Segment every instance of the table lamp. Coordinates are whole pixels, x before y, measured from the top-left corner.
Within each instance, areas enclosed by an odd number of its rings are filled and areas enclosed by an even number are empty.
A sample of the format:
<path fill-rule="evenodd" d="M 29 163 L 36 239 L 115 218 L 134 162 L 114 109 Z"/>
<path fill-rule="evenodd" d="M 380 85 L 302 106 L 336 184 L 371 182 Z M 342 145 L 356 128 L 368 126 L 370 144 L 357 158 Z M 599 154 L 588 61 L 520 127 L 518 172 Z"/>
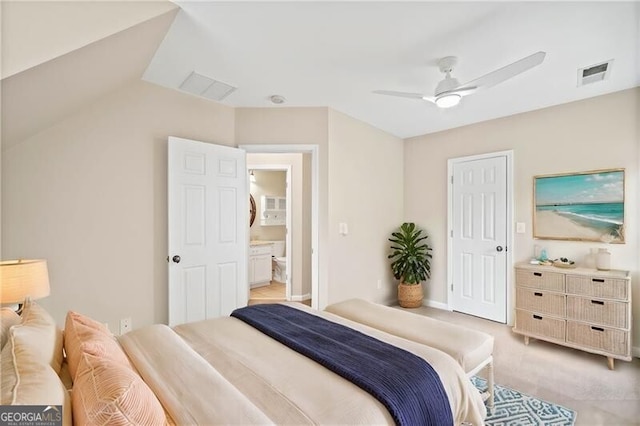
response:
<path fill-rule="evenodd" d="M 45 297 L 50 294 L 50 289 L 47 265 L 46 260 L 11 260 L 0 262 L 0 304 L 23 304 L 26 298 L 37 299 Z"/>

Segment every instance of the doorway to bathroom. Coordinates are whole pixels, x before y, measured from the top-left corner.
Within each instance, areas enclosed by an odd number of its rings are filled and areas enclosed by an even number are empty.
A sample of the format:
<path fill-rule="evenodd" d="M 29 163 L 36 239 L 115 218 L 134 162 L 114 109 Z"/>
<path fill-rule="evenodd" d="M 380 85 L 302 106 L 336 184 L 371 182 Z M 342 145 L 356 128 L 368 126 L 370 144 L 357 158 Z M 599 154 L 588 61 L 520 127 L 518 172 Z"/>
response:
<path fill-rule="evenodd" d="M 313 238 L 312 201 L 313 188 L 312 181 L 313 157 L 310 152 L 247 152 L 247 169 L 249 176 L 249 191 L 254 201 L 256 214 L 253 224 L 250 228 L 249 269 L 250 287 L 248 304 L 294 301 L 312 305 L 313 283 L 312 271 L 314 263 L 312 245 Z M 271 251 L 271 280 L 265 280 L 265 253 Z"/>
<path fill-rule="evenodd" d="M 291 300 L 291 252 L 292 216 L 291 171 L 295 158 L 284 155 L 247 154 L 247 169 L 249 173 L 249 192 L 255 206 L 255 220 L 250 224 L 249 272 L 249 283 L 250 287 L 249 304 L 268 303 Z M 286 160 L 283 164 L 276 164 L 271 162 Z"/>

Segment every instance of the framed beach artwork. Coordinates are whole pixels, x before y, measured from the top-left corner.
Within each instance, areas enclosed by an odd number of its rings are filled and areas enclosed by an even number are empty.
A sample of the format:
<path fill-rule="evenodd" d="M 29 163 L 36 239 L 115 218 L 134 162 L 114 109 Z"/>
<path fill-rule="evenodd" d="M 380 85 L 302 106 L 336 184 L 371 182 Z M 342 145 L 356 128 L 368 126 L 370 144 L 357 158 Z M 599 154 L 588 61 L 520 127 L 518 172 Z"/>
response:
<path fill-rule="evenodd" d="M 534 200 L 533 233 L 534 238 L 543 239 L 585 241 L 595 241 L 611 243 L 624 243 L 624 169 L 610 169 L 575 173 L 534 176 Z"/>

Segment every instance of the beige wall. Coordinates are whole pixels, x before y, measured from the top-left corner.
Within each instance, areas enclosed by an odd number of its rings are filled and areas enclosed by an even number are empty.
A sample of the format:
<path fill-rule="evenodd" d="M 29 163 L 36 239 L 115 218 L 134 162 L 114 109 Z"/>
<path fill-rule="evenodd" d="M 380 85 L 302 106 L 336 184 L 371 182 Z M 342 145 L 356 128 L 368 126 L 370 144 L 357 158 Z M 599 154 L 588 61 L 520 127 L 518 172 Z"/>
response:
<path fill-rule="evenodd" d="M 2 1 L 0 5 L 2 12 L 2 51 L 1 72 L 2 78 L 10 76 L 65 54 L 179 7 L 171 1 L 160 1 L 92 1 L 88 2 L 66 1 Z"/>
<path fill-rule="evenodd" d="M 329 254 L 329 303 L 353 297 L 358 297 L 378 302 L 389 302 L 396 299 L 396 284 L 393 280 L 387 258 L 390 233 L 403 222 L 403 145 L 402 140 L 336 111 L 329 109 Z M 348 236 L 339 235 L 339 223 L 348 224 Z M 378 280 L 382 286 L 379 290 Z"/>
<path fill-rule="evenodd" d="M 310 144 L 319 146 L 319 160 L 319 307 L 323 308 L 326 304 L 352 297 L 358 297 L 378 301 L 394 300 L 396 292 L 386 258 L 388 234 L 402 221 L 403 149 L 402 140 L 345 115 L 327 108 L 238 108 L 236 112 L 236 144 Z M 338 236 L 338 223 L 347 221 L 351 232 L 345 237 Z M 377 280 L 381 281 L 381 289 L 377 288 Z"/>
<path fill-rule="evenodd" d="M 42 301 L 60 323 L 68 309 L 78 310 L 107 323 L 117 332 L 119 318 L 132 317 L 134 327 L 167 320 L 166 141 L 170 135 L 226 145 L 255 144 L 297 144 L 318 146 L 319 206 L 319 306 L 354 296 L 387 303 L 397 296 L 386 258 L 389 233 L 405 220 L 415 221 L 429 232 L 434 249 L 433 276 L 427 287 L 427 298 L 446 303 L 446 165 L 449 158 L 509 149 L 514 150 L 515 190 L 515 221 L 527 223 L 527 234 L 515 234 L 514 260 L 526 259 L 534 249 L 531 234 L 531 175 L 616 167 L 626 167 L 627 244 L 611 247 L 614 267 L 632 269 L 634 282 L 634 316 L 640 317 L 638 259 L 640 243 L 638 197 L 640 153 L 638 147 L 638 89 L 577 102 L 402 141 L 364 123 L 328 108 L 231 108 L 138 81 L 108 95 L 36 135 L 2 150 L 2 258 L 41 257 L 49 260 L 52 295 Z M 550 255 L 578 258 L 597 243 L 544 242 Z M 349 224 L 349 235 L 339 236 L 338 223 Z M 636 328 L 636 341 L 640 341 L 640 331 Z"/>
<path fill-rule="evenodd" d="M 304 153 L 288 154 L 248 154 L 247 156 L 247 166 L 291 165 L 291 208 L 292 212 L 291 223 L 291 247 L 286 247 L 291 259 L 291 293 L 295 300 L 300 300 L 301 296 L 311 296 L 311 270 L 310 255 L 311 237 L 310 214 L 310 199 L 305 198 L 305 193 L 311 193 L 310 181 L 305 179 Z M 267 226 L 261 227 L 259 223 L 260 201 L 260 195 L 286 196 L 286 172 L 255 170 L 256 178 L 256 183 L 250 185 L 252 193 L 256 199 L 258 214 L 256 221 L 251 229 L 251 239 L 268 240 L 286 240 L 286 226 Z"/>
<path fill-rule="evenodd" d="M 319 242 L 318 278 L 320 291 L 318 303 L 321 308 L 326 305 L 328 298 L 328 276 L 327 272 L 329 268 L 328 255 L 330 248 L 328 244 L 328 221 L 327 217 L 329 197 L 328 188 L 328 108 L 236 108 L 235 131 L 237 145 L 265 144 L 315 145 L 318 149 L 318 198 L 319 210 L 318 214 Z"/>
<path fill-rule="evenodd" d="M 137 82 L 118 91 L 36 135 L 5 149 L 2 158 L 2 220 L 3 258 L 38 257 L 49 259 L 52 295 L 42 301 L 61 325 L 68 309 L 78 310 L 108 324 L 117 332 L 120 318 L 132 317 L 134 328 L 167 320 L 166 141 L 170 135 L 226 145 L 245 144 L 302 144 L 318 146 L 319 182 L 319 256 L 320 308 L 327 304 L 330 290 L 332 300 L 341 300 L 354 294 L 353 284 L 344 285 L 344 277 L 353 282 L 360 269 L 383 279 L 387 267 L 382 254 L 384 240 L 372 256 L 367 252 L 373 233 L 385 238 L 388 230 L 400 220 L 400 207 L 393 220 L 377 219 L 370 213 L 376 210 L 379 200 L 373 196 L 364 198 L 360 183 L 355 180 L 343 185 L 335 178 L 332 197 L 333 215 L 340 218 L 354 204 L 367 219 L 353 228 L 348 239 L 367 249 L 346 263 L 334 254 L 344 249 L 338 240 L 335 249 L 328 245 L 329 175 L 328 109 L 324 108 L 233 109 L 143 82 Z M 346 179 L 355 170 L 373 174 L 376 169 L 388 170 L 391 179 L 382 176 L 375 179 L 376 195 L 381 194 L 395 206 L 401 205 L 401 145 L 398 140 L 351 118 L 333 112 L 334 174 Z M 376 289 L 376 281 L 359 278 L 366 286 L 360 296 L 371 299 L 387 297 Z M 379 157 L 363 160 L 362 150 L 370 144 L 375 144 Z M 329 269 L 336 278 L 329 289 Z M 371 267 L 376 258 L 384 263 Z M 302 160 L 310 164 L 309 155 Z"/>
<path fill-rule="evenodd" d="M 640 318 L 640 290 L 639 261 L 640 239 L 638 198 L 640 190 L 639 180 L 640 170 L 638 119 L 640 88 L 630 90 L 494 120 L 434 134 L 408 139 L 405 143 L 405 178 L 404 193 L 405 219 L 417 222 L 429 232 L 433 246 L 432 278 L 427 285 L 427 298 L 437 302 L 447 303 L 447 159 L 505 150 L 514 150 L 514 221 L 526 223 L 526 234 L 514 234 L 513 261 L 527 260 L 532 254 L 536 244 L 546 247 L 550 257 L 567 257 L 581 261 L 592 247 L 605 247 L 600 243 L 536 240 L 532 239 L 532 176 L 537 175 L 612 168 L 625 168 L 626 194 L 625 210 L 626 244 L 607 246 L 612 254 L 612 267 L 631 270 L 634 290 L 634 318 Z M 640 340 L 640 327 L 635 327 L 635 346 Z"/>
<path fill-rule="evenodd" d="M 85 313 L 103 322 L 108 322 L 113 331 L 118 332 L 120 318 L 131 317 L 135 328 L 148 324 L 167 321 L 167 171 L 167 136 L 175 136 L 232 146 L 234 138 L 234 109 L 143 82 L 138 82 L 120 90 L 36 135 L 5 150 L 2 156 L 2 218 L 3 258 L 37 257 L 48 259 L 52 295 L 42 301 L 61 325 L 68 309 Z"/>

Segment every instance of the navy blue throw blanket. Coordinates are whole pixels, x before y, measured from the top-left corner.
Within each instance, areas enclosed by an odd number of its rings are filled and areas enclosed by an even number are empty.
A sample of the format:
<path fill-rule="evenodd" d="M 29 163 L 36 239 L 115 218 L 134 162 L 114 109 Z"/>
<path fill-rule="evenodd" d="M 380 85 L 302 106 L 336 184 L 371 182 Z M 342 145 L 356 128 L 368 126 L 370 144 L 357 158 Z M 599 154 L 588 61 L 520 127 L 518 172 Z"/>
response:
<path fill-rule="evenodd" d="M 277 304 L 263 304 L 236 309 L 231 315 L 241 320 L 274 339 L 313 360 L 368 392 L 385 406 L 398 425 L 431 425 L 436 426 L 453 425 L 453 418 L 448 399 L 442 384 L 435 370 L 423 359 L 411 353 L 347 327 L 285 305 Z"/>

